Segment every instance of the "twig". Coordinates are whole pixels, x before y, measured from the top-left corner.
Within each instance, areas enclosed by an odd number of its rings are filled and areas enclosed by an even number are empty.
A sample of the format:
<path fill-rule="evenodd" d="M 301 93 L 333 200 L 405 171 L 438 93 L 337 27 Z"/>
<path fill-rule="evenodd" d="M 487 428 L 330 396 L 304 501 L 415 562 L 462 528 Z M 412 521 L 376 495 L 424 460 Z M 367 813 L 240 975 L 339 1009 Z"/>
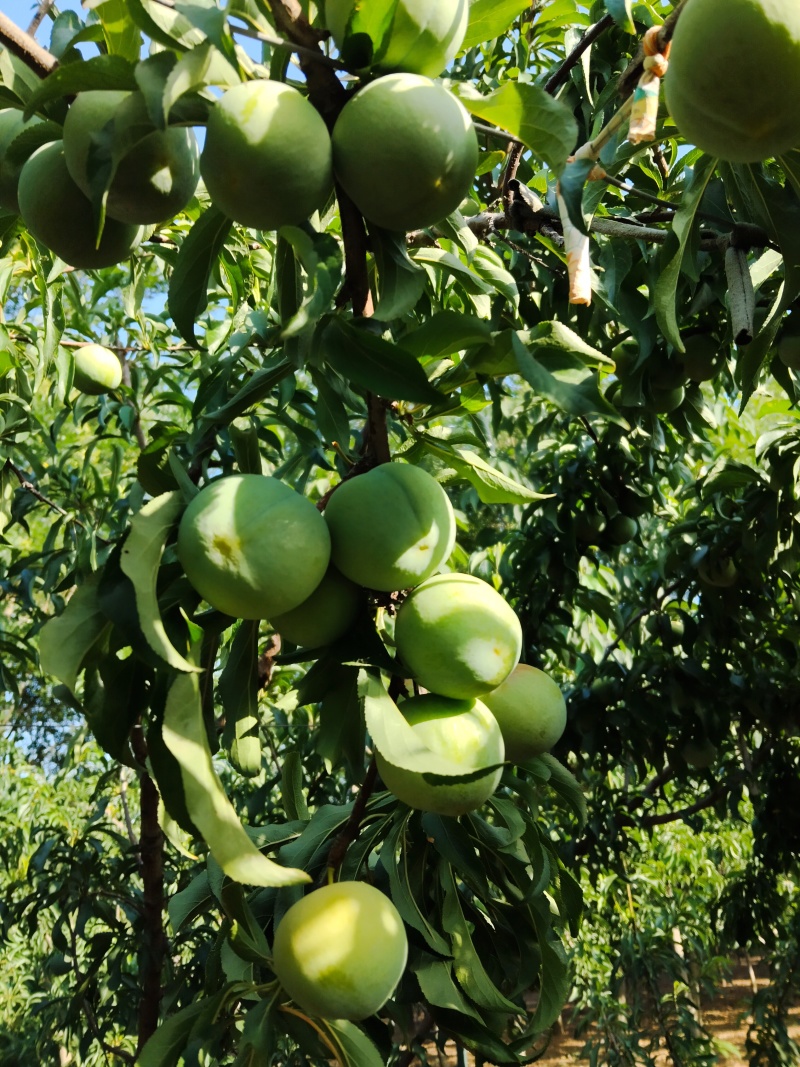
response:
<path fill-rule="evenodd" d="M 317 49 L 305 46 L 280 37 L 245 27 L 229 24 L 231 32 L 243 36 L 263 42 L 275 47 L 282 47 L 313 62 L 323 64 L 333 69 L 348 73 L 348 68 L 340 61 L 332 58 Z M 160 4 L 164 0 L 158 0 Z"/>
<path fill-rule="evenodd" d="M 344 827 L 334 840 L 329 851 L 326 867 L 337 872 L 343 861 L 349 846 L 357 840 L 368 801 L 372 794 L 377 778 L 377 766 L 374 756 L 369 766 L 350 815 Z"/>
<path fill-rule="evenodd" d="M 632 94 L 644 69 L 644 51 L 641 44 L 636 56 L 619 77 L 619 93 L 625 98 Z M 661 27 L 658 36 L 658 48 L 662 51 L 672 39 L 679 18 L 685 4 L 683 2 L 668 15 Z"/>
<path fill-rule="evenodd" d="M 701 811 L 713 806 L 733 789 L 738 782 L 734 781 L 724 782 L 719 784 L 702 798 L 693 804 L 678 810 L 645 817 L 636 824 L 643 829 L 682 820 Z"/>
<path fill-rule="evenodd" d="M 120 795 L 126 829 L 129 840 L 135 846 L 138 842 L 134 829 L 127 799 L 128 785 L 125 775 L 125 767 L 120 764 Z"/>
<path fill-rule="evenodd" d="M 146 769 L 147 747 L 141 724 L 136 724 L 131 732 L 131 747 L 141 770 L 140 779 L 140 830 L 139 853 L 143 887 L 143 902 L 144 906 L 142 940 L 140 958 L 141 993 L 138 1016 L 137 1057 L 158 1026 L 162 991 L 162 970 L 168 944 L 163 922 L 164 904 L 164 883 L 163 860 L 164 836 L 159 823 L 159 796 L 157 788 Z"/>
<path fill-rule="evenodd" d="M 0 43 L 6 46 L 11 53 L 15 55 L 37 74 L 41 77 L 46 77 L 58 64 L 58 59 L 37 43 L 34 38 L 20 28 L 5 15 L 0 12 Z"/>
<path fill-rule="evenodd" d="M 544 89 L 548 94 L 553 95 L 565 83 L 570 72 L 577 64 L 583 54 L 602 34 L 608 28 L 613 25 L 614 20 L 610 14 L 606 14 L 599 21 L 588 28 L 569 54 L 544 85 Z"/>
<path fill-rule="evenodd" d="M 66 517 L 86 531 L 87 527 L 83 521 L 63 508 L 54 501 L 41 492 L 11 460 L 7 458 L 4 468 L 9 470 L 16 476 L 20 483 L 20 487 L 60 515 Z M 110 541 L 95 532 L 96 541 L 110 545 Z"/>
<path fill-rule="evenodd" d="M 54 0 L 40 0 L 39 6 L 26 32 L 29 36 L 33 37 L 37 31 L 44 18 L 50 11 L 54 4 Z"/>

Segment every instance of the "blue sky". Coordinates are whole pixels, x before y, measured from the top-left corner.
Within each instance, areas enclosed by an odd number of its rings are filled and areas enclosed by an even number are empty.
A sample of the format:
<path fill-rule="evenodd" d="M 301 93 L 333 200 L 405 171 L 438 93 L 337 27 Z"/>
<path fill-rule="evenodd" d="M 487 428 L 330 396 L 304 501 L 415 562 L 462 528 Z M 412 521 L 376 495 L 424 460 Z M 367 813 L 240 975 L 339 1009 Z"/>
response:
<path fill-rule="evenodd" d="M 2 12 L 25 30 L 28 26 L 38 6 L 37 0 L 2 0 Z M 70 10 L 81 12 L 79 0 L 60 0 L 56 5 L 59 11 Z M 36 37 L 43 45 L 49 41 L 49 18 L 40 27 Z"/>

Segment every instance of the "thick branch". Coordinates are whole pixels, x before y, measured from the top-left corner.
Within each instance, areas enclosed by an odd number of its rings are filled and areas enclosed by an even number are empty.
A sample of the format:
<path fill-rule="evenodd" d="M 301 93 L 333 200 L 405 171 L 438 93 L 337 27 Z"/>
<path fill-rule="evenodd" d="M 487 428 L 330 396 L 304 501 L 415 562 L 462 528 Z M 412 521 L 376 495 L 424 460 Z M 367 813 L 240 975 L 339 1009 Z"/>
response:
<path fill-rule="evenodd" d="M 38 44 L 33 37 L 21 29 L 5 15 L 0 12 L 0 43 L 6 46 L 10 52 L 20 59 L 37 74 L 41 77 L 47 76 L 58 64 L 57 58 Z"/>
<path fill-rule="evenodd" d="M 167 939 L 163 924 L 164 902 L 163 852 L 164 838 L 158 819 L 159 796 L 155 785 L 146 770 L 147 747 L 140 725 L 136 725 L 131 734 L 131 743 L 137 761 L 140 765 L 140 821 L 139 862 L 143 885 L 144 912 L 140 964 L 141 994 L 138 1017 L 137 1056 L 157 1027 L 159 1021 L 163 964 L 167 947 Z"/>
<path fill-rule="evenodd" d="M 327 868 L 337 871 L 343 862 L 349 846 L 356 841 L 359 835 L 367 804 L 373 792 L 377 778 L 377 765 L 373 757 L 353 807 L 350 817 L 342 830 L 333 841 L 328 855 Z"/>
<path fill-rule="evenodd" d="M 604 31 L 612 26 L 614 21 L 610 14 L 606 14 L 599 21 L 588 28 L 562 63 L 545 83 L 544 88 L 548 94 L 553 95 L 567 80 L 569 74 L 579 61 L 584 52 L 601 36 Z"/>
<path fill-rule="evenodd" d="M 702 798 L 693 804 L 678 810 L 645 817 L 639 821 L 638 825 L 642 828 L 647 828 L 683 820 L 701 811 L 713 806 L 731 791 L 735 783 L 731 782 L 722 782 L 713 789 Z"/>

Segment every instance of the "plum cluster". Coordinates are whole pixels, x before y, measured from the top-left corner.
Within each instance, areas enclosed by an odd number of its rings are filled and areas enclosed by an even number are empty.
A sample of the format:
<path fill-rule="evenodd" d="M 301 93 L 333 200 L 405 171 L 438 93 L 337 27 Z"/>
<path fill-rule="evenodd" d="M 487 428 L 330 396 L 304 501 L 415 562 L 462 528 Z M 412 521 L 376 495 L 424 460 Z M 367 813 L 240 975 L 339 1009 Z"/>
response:
<path fill-rule="evenodd" d="M 420 468 L 393 461 L 339 484 L 323 512 L 278 479 L 252 474 L 226 476 L 210 483 L 189 503 L 179 526 L 177 553 L 189 581 L 210 605 L 235 618 L 267 619 L 285 639 L 313 650 L 343 638 L 379 595 L 398 607 L 384 636 L 403 676 L 412 679 L 415 692 L 401 701 L 400 709 L 422 745 L 457 762 L 466 776 L 485 770 L 472 779 L 430 784 L 421 773 L 396 766 L 389 751 L 375 754 L 385 786 L 410 806 L 456 817 L 478 807 L 497 789 L 504 759 L 522 762 L 553 746 L 566 724 L 565 702 L 557 685 L 544 672 L 520 663 L 522 630 L 513 608 L 487 583 L 469 574 L 441 573 L 454 547 L 457 523 L 448 497 L 436 479 Z"/>

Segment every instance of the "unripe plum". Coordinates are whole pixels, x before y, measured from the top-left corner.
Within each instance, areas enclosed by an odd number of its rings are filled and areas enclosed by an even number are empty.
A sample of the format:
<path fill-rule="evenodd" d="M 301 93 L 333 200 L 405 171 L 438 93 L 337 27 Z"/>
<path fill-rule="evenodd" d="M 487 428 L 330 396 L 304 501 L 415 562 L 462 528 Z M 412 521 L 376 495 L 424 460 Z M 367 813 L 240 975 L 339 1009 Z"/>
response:
<path fill-rule="evenodd" d="M 520 663 L 500 686 L 481 698 L 498 722 L 505 744 L 506 758 L 513 763 L 521 763 L 552 748 L 562 735 L 567 723 L 566 704 L 561 690 L 549 675 L 537 668 Z"/>
<path fill-rule="evenodd" d="M 495 718 L 483 702 L 476 700 L 452 700 L 431 693 L 404 700 L 400 709 L 421 743 L 434 752 L 443 754 L 461 766 L 464 774 L 492 767 L 497 768 L 471 781 L 427 782 L 423 773 L 395 766 L 381 752 L 376 752 L 377 767 L 386 787 L 399 799 L 413 808 L 451 816 L 458 816 L 478 808 L 495 792 L 501 777 L 505 751 L 501 730 Z"/>
<path fill-rule="evenodd" d="M 379 591 L 395 591 L 417 585 L 438 569 L 449 557 L 455 541 L 455 519 L 449 499 L 437 481 L 422 469 L 403 463 L 392 463 L 381 465 L 342 484 L 330 498 L 324 514 L 331 534 L 333 564 L 356 584 Z"/>
<path fill-rule="evenodd" d="M 324 520 L 314 504 L 277 479 L 255 474 L 239 474 L 216 479 L 201 490 L 187 506 L 178 529 L 177 555 L 187 577 L 199 594 L 213 607 L 236 618 L 256 619 L 273 617 L 292 610 L 308 598 L 323 579 L 330 557 L 330 539 Z"/>
<path fill-rule="evenodd" d="M 306 648 L 316 648 L 329 644 L 347 632 L 355 622 L 362 604 L 362 594 L 359 588 L 341 574 L 333 567 L 329 567 L 321 582 L 308 598 L 289 612 L 271 617 L 269 621 L 282 638 Z"/>
<path fill-rule="evenodd" d="M 522 633 L 519 619 L 508 603 L 489 584 L 474 576 L 461 574 L 445 574 L 429 578 L 413 591 L 398 611 L 395 628 L 395 640 L 400 658 L 421 685 L 433 693 L 459 700 L 476 698 L 498 687 L 511 672 L 519 661 L 522 645 Z"/>
<path fill-rule="evenodd" d="M 37 115 L 25 121 L 21 110 L 8 108 L 0 111 L 0 206 L 16 214 L 19 213 L 18 190 L 19 179 L 23 163 L 12 165 L 7 158 L 7 153 L 11 144 L 19 134 L 42 121 Z"/>
<path fill-rule="evenodd" d="M 308 894 L 291 906 L 277 926 L 273 949 L 273 968 L 285 991 L 308 1014 L 327 1018 L 360 1021 L 377 1012 L 393 993 L 405 969 L 408 950 L 406 931 L 398 911 L 386 895 L 364 882 L 344 881 L 327 885 Z"/>
<path fill-rule="evenodd" d="M 79 347 L 74 354 L 74 368 L 73 385 L 81 392 L 91 395 L 101 395 L 120 386 L 122 379 L 122 368 L 119 358 L 109 349 L 96 343 Z"/>

